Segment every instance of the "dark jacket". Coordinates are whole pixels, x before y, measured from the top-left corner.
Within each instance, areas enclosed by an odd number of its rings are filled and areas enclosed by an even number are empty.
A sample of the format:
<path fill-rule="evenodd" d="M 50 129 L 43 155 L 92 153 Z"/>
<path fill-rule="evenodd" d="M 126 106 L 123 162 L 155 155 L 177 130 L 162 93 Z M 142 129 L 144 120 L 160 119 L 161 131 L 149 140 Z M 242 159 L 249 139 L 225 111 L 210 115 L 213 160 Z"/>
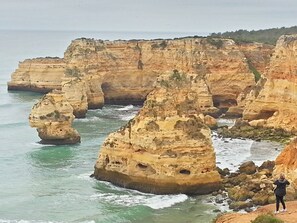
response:
<path fill-rule="evenodd" d="M 282 180 L 279 179 L 277 180 L 272 184 L 275 184 L 277 186 L 275 190 L 274 191 L 275 195 L 280 196 L 285 196 L 286 194 L 286 186 L 290 184 L 286 179 Z"/>

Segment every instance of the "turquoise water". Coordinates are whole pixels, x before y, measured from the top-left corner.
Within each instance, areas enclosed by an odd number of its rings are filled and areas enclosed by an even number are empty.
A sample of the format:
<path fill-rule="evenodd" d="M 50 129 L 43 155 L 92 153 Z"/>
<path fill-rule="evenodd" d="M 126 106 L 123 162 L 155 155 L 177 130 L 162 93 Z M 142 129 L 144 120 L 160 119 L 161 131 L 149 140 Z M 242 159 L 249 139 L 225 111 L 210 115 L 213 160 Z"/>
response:
<path fill-rule="evenodd" d="M 63 56 L 64 51 L 72 39 L 83 36 L 106 39 L 156 38 L 163 37 L 163 38 L 184 36 L 191 34 L 165 33 L 154 33 L 66 32 L 10 31 L 0 31 L 0 191 L 0 222 L 10 223 L 21 222 L 67 222 L 132 223 L 136 222 L 151 223 L 208 223 L 215 216 L 213 209 L 225 210 L 227 206 L 216 206 L 207 202 L 211 196 L 189 197 L 185 195 L 158 195 L 146 194 L 116 187 L 108 183 L 94 180 L 89 177 L 93 170 L 100 146 L 109 133 L 116 130 L 136 114 L 139 108 L 131 105 L 127 106 L 106 106 L 101 110 L 88 111 L 86 119 L 75 120 L 74 127 L 81 133 L 82 143 L 78 145 L 64 146 L 51 146 L 38 144 L 39 139 L 36 130 L 29 127 L 28 118 L 31 108 L 41 96 L 40 94 L 25 92 L 7 92 L 6 82 L 10 79 L 10 75 L 17 66 L 17 62 L 29 58 L 43 56 Z M 251 159 L 260 162 L 270 157 L 275 157 L 278 153 L 279 145 L 272 145 L 278 148 L 269 153 L 271 144 L 260 145 L 250 140 L 235 140 L 223 141 L 214 135 L 213 139 L 218 157 L 218 166 L 223 167 L 236 168 L 241 162 Z M 236 154 L 241 154 L 240 158 Z"/>
<path fill-rule="evenodd" d="M 36 130 L 29 127 L 28 118 L 31 108 L 41 96 L 40 94 L 25 92 L 7 92 L 6 82 L 10 79 L 10 75 L 17 66 L 18 62 L 28 58 L 43 56 L 62 56 L 71 39 L 83 36 L 107 39 L 151 38 L 182 36 L 177 34 L 102 33 L 48 32 L 26 31 L 0 31 L 0 153 L 0 222 L 116 222 L 164 222 L 209 222 L 214 215 L 211 210 L 217 208 L 209 204 L 204 204 L 205 196 L 191 198 L 185 195 L 166 195 L 160 196 L 119 188 L 108 183 L 102 182 L 89 178 L 96 160 L 100 146 L 109 133 L 116 130 L 134 116 L 139 108 L 134 106 L 106 106 L 101 110 L 88 111 L 86 119 L 75 120 L 74 126 L 81 133 L 82 143 L 78 145 L 66 146 L 51 146 L 38 144 L 39 139 Z"/>

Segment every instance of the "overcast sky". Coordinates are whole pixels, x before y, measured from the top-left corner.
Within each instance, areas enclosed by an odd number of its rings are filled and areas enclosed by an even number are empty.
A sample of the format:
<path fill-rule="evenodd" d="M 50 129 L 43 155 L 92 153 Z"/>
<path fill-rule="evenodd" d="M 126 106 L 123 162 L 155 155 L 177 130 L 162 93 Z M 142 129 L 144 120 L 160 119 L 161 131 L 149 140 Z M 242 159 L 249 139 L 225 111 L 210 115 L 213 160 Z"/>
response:
<path fill-rule="evenodd" d="M 192 32 L 203 33 L 229 31 L 241 29 L 254 30 L 283 26 L 287 27 L 297 25 L 297 0 L 186 0 L 0 0 L 0 29 L 43 30 L 77 30 L 100 31 L 126 31 L 171 32 Z"/>

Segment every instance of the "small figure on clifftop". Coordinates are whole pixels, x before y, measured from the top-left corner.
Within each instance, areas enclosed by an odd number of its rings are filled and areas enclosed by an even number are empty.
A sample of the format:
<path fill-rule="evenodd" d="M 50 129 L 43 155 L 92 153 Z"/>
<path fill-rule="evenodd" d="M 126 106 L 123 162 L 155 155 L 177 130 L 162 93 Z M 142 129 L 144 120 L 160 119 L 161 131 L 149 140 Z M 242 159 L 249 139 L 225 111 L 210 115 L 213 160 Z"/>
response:
<path fill-rule="evenodd" d="M 278 179 L 272 184 L 276 185 L 276 189 L 275 187 L 274 191 L 276 198 L 276 209 L 275 214 L 279 213 L 279 205 L 281 201 L 283 208 L 282 212 L 284 212 L 286 211 L 286 207 L 285 203 L 283 199 L 286 194 L 286 186 L 290 184 L 285 178 L 285 175 L 282 173 L 281 172 L 279 179 Z"/>

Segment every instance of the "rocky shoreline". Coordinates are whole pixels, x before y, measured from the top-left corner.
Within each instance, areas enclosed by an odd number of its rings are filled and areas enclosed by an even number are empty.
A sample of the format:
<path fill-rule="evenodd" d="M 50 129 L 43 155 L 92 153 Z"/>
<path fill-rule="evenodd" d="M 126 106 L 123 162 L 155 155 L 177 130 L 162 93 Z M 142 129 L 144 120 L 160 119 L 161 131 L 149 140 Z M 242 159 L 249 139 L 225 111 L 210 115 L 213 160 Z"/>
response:
<path fill-rule="evenodd" d="M 224 126 L 222 126 L 216 130 L 219 136 L 230 138 L 236 138 L 251 139 L 257 141 L 265 140 L 278 142 L 283 144 L 287 144 L 294 136 L 292 133 L 280 128 L 270 128 L 258 126 L 253 126 L 249 124 L 249 122 L 241 119 L 237 119 L 235 123 L 232 127 Z"/>
<path fill-rule="evenodd" d="M 94 177 L 100 180 L 106 180 L 120 186 L 154 193 L 173 193 L 202 194 L 219 191 L 216 200 L 228 193 L 229 204 L 232 209 L 250 211 L 253 206 L 275 202 L 271 186 L 273 179 L 280 172 L 285 172 L 293 183 L 290 190 L 291 196 L 294 200 L 297 182 L 295 171 L 297 167 L 292 157 L 296 157 L 296 141 L 292 141 L 275 162 L 268 162 L 258 167 L 252 162 L 242 164 L 237 172 L 231 173 L 227 169 L 221 170 L 216 168 L 216 158 L 211 139 L 211 128 L 216 128 L 217 124 L 214 118 L 222 114 L 240 117 L 233 127 L 219 127 L 217 131 L 219 135 L 234 138 L 250 138 L 258 141 L 265 139 L 286 143 L 297 133 L 296 96 L 297 79 L 295 74 L 297 70 L 297 35 L 280 37 L 271 57 L 266 54 L 271 51 L 259 47 L 250 49 L 254 53 L 249 53 L 249 47 L 245 46 L 244 53 L 234 41 L 226 39 L 188 38 L 172 40 L 106 41 L 87 39 L 78 39 L 73 41 L 66 51 L 63 59 L 39 59 L 24 61 L 12 76 L 12 80 L 7 86 L 29 86 L 45 88 L 61 88 L 60 92 L 50 92 L 38 103 L 33 107 L 30 119 L 32 127 L 36 127 L 43 142 L 72 143 L 80 142 L 79 134 L 71 125 L 74 117 L 83 118 L 89 108 L 100 108 L 107 102 L 126 101 L 144 101 L 144 105 L 135 118 L 131 120 L 119 130 L 109 135 L 102 146 L 95 166 Z M 257 55 L 265 58 L 259 66 L 263 71 L 264 64 L 268 67 L 257 83 L 250 66 L 258 60 L 250 60 Z M 39 75 L 52 72 L 54 75 Z"/>

